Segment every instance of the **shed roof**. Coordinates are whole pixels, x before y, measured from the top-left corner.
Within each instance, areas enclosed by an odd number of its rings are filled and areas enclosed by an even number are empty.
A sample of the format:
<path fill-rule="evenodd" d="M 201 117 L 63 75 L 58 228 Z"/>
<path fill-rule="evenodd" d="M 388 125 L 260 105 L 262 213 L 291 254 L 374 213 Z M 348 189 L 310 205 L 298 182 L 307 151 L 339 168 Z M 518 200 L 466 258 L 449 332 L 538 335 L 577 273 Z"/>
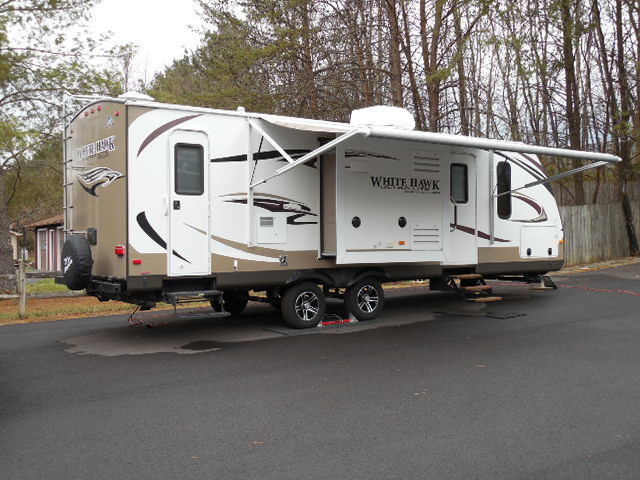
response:
<path fill-rule="evenodd" d="M 28 228 L 33 229 L 40 227 L 51 226 L 58 226 L 63 225 L 64 221 L 63 214 L 59 214 L 54 216 L 43 219 L 26 225 Z"/>

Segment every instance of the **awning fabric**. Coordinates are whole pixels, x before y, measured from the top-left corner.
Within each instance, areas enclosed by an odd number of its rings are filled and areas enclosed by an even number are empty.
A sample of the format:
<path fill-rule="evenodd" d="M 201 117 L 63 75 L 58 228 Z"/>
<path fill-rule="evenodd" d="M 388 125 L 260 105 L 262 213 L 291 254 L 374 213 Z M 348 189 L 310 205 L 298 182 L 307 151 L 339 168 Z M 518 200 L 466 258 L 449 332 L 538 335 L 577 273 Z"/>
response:
<path fill-rule="evenodd" d="M 346 133 L 357 130 L 364 136 L 417 142 L 444 145 L 510 152 L 524 153 L 569 158 L 574 158 L 591 161 L 598 161 L 610 163 L 616 163 L 620 161 L 619 157 L 609 154 L 533 145 L 509 141 L 449 134 L 406 130 L 387 127 L 373 127 L 353 125 L 342 123 L 263 114 L 257 117 L 272 124 L 287 128 L 298 130 L 331 133 Z"/>

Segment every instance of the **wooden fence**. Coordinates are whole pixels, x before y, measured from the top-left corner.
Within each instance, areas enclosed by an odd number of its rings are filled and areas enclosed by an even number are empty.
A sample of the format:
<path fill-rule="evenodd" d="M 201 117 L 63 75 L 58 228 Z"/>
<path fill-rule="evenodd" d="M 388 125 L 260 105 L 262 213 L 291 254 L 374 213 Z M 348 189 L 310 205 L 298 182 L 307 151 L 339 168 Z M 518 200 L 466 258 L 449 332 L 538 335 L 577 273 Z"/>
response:
<path fill-rule="evenodd" d="M 615 182 L 604 182 L 597 184 L 592 181 L 584 181 L 584 187 L 586 200 L 589 204 L 594 203 L 594 196 L 597 204 L 618 202 L 620 199 L 620 192 L 619 185 Z M 558 205 L 566 206 L 575 204 L 573 191 L 574 189 L 569 178 L 569 181 L 552 183 L 551 186 Z M 626 190 L 631 200 L 640 200 L 640 181 L 631 181 L 627 183 Z"/>
<path fill-rule="evenodd" d="M 563 223 L 565 243 L 565 265 L 574 265 L 608 260 L 613 258 L 629 256 L 629 248 L 621 202 L 615 203 L 597 204 L 574 206 L 560 206 L 560 213 Z M 636 234 L 640 236 L 640 199 L 631 202 Z"/>

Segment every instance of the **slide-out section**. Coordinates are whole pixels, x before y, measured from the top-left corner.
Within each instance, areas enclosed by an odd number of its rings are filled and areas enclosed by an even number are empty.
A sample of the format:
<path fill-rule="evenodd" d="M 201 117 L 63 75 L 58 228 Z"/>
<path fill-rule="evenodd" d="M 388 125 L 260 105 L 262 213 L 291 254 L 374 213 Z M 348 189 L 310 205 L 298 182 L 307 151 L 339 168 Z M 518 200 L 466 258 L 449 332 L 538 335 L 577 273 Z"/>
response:
<path fill-rule="evenodd" d="M 441 261 L 443 257 L 443 196 L 446 191 L 443 184 L 442 153 L 419 144 L 369 138 L 352 140 L 337 149 L 335 174 L 336 178 L 336 248 L 338 264 L 359 263 L 384 263 Z"/>

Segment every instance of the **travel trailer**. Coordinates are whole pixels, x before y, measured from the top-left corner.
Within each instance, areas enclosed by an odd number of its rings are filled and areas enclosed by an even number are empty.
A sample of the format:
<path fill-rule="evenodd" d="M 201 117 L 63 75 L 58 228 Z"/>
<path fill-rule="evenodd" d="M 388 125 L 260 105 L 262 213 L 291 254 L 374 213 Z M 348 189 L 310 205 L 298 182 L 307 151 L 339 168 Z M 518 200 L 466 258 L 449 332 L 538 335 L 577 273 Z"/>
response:
<path fill-rule="evenodd" d="M 241 312 L 249 298 L 267 301 L 281 310 L 286 323 L 295 328 L 315 327 L 324 315 L 326 297 L 343 297 L 346 309 L 354 319 L 367 320 L 379 315 L 384 303 L 383 282 L 429 278 L 432 288 L 452 288 L 475 300 L 492 300 L 484 279 L 506 277 L 540 283 L 542 275 L 563 266 L 563 234 L 560 216 L 548 183 L 561 176 L 619 161 L 615 156 L 470 137 L 415 131 L 410 113 L 391 107 L 374 107 L 354 112 L 350 124 L 244 112 L 161 104 L 137 93 L 117 98 L 79 98 L 85 104 L 73 111 L 77 98 L 65 101 L 64 149 L 65 233 L 62 282 L 72 289 L 83 289 L 102 300 L 120 300 L 151 309 L 159 300 L 174 304 L 194 299 L 209 299 L 216 315 Z M 548 179 L 537 155 L 582 159 L 597 162 Z M 249 292 L 265 292 L 259 296 L 249 297 Z"/>

